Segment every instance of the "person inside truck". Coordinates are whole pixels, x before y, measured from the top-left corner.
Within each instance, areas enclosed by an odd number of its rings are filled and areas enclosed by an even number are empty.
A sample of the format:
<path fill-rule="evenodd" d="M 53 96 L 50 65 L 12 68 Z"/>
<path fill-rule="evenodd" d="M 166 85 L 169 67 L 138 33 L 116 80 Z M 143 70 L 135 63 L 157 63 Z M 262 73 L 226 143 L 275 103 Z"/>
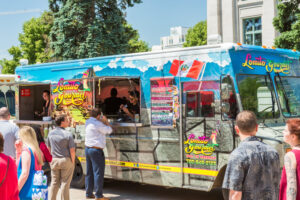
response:
<path fill-rule="evenodd" d="M 40 114 L 37 110 L 35 113 L 36 116 L 40 117 L 49 116 L 51 115 L 50 98 L 50 92 L 48 90 L 44 90 L 42 96 L 45 102 L 44 102 L 43 106 L 43 110 Z"/>
<path fill-rule="evenodd" d="M 129 101 L 128 105 L 126 104 L 127 105 L 122 104 L 120 105 L 120 109 L 125 112 L 126 115 L 132 120 L 136 119 L 135 118 L 136 113 L 137 114 L 139 115 L 140 113 L 140 107 L 139 98 L 140 94 L 139 92 L 135 90 L 136 91 L 129 91 Z"/>
<path fill-rule="evenodd" d="M 104 100 L 103 109 L 104 114 L 109 116 L 110 115 L 117 115 L 121 104 L 125 104 L 123 99 L 117 97 L 118 92 L 116 88 L 112 88 L 110 92 L 111 96 L 112 97 L 109 97 Z"/>

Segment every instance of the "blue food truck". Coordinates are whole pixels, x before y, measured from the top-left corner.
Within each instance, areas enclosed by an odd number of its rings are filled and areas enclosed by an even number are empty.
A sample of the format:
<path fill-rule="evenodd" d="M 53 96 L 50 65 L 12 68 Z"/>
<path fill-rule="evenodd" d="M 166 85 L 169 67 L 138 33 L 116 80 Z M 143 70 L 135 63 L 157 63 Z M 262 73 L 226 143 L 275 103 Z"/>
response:
<path fill-rule="evenodd" d="M 52 122 L 42 121 L 34 116 L 34 112 L 42 108 L 41 94 L 45 90 L 51 91 L 51 102 L 52 118 L 65 113 L 71 121 L 70 130 L 75 137 L 77 161 L 72 184 L 79 187 L 84 186 L 85 162 L 84 146 L 85 134 L 85 121 L 89 116 L 89 110 L 95 107 L 101 108 L 113 126 L 114 132 L 107 137 L 105 177 L 115 179 L 165 186 L 196 189 L 207 191 L 221 186 L 229 155 L 240 142 L 234 130 L 235 118 L 238 112 L 244 110 L 252 110 L 257 116 L 259 123 L 258 135 L 261 140 L 275 147 L 281 156 L 290 148 L 284 143 L 282 133 L 286 119 L 300 117 L 300 90 L 296 89 L 300 86 L 300 52 L 295 51 L 237 44 L 222 44 L 210 46 L 204 46 L 151 52 L 101 57 L 16 67 L 18 82 L 16 86 L 16 123 L 21 124 L 35 123 L 48 125 Z M 117 107 L 114 112 L 107 111 L 107 100 L 112 96 L 112 90 L 117 91 L 115 97 L 130 107 L 129 92 L 134 91 L 137 99 L 138 111 L 133 117 L 128 117 Z"/>

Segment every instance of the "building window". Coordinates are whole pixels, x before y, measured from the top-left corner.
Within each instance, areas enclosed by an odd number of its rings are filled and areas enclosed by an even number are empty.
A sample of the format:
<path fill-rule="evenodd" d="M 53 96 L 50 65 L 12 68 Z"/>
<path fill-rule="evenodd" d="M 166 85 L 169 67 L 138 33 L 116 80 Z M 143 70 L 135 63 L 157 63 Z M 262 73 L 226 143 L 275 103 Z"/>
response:
<path fill-rule="evenodd" d="M 245 19 L 243 20 L 243 24 L 244 42 L 245 44 L 262 46 L 262 28 L 261 17 L 256 17 L 258 18 L 253 18 Z"/>

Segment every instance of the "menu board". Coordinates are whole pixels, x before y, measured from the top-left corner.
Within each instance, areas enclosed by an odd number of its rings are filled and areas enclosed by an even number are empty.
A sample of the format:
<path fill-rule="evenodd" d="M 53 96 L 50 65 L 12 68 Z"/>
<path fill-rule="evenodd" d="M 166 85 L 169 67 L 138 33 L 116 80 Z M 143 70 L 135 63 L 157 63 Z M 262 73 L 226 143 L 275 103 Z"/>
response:
<path fill-rule="evenodd" d="M 179 104 L 178 89 L 174 84 L 174 79 L 172 78 L 154 78 L 150 80 L 151 82 L 151 125 L 153 126 L 164 127 L 175 127 L 176 125 L 176 121 L 179 117 Z"/>

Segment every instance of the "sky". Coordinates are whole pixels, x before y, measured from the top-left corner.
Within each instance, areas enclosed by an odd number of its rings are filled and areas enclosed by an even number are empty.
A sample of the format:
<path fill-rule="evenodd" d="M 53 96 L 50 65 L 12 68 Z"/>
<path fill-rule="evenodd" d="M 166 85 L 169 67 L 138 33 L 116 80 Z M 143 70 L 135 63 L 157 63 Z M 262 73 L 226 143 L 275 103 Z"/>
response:
<path fill-rule="evenodd" d="M 126 18 L 129 24 L 131 24 L 134 29 L 138 30 L 141 39 L 147 42 L 151 48 L 151 45 L 160 45 L 160 37 L 170 35 L 170 28 L 176 26 L 191 27 L 201 21 L 206 19 L 206 0 L 143 0 L 143 3 L 137 4 L 133 7 L 126 10 Z M 43 11 L 48 10 L 48 0 L 0 0 L 0 59 L 6 58 L 10 58 L 9 53 L 6 51 L 13 45 L 17 46 L 19 43 L 18 39 L 19 33 L 22 33 L 22 26 L 24 22 L 29 20 L 34 17 L 39 17 Z"/>

